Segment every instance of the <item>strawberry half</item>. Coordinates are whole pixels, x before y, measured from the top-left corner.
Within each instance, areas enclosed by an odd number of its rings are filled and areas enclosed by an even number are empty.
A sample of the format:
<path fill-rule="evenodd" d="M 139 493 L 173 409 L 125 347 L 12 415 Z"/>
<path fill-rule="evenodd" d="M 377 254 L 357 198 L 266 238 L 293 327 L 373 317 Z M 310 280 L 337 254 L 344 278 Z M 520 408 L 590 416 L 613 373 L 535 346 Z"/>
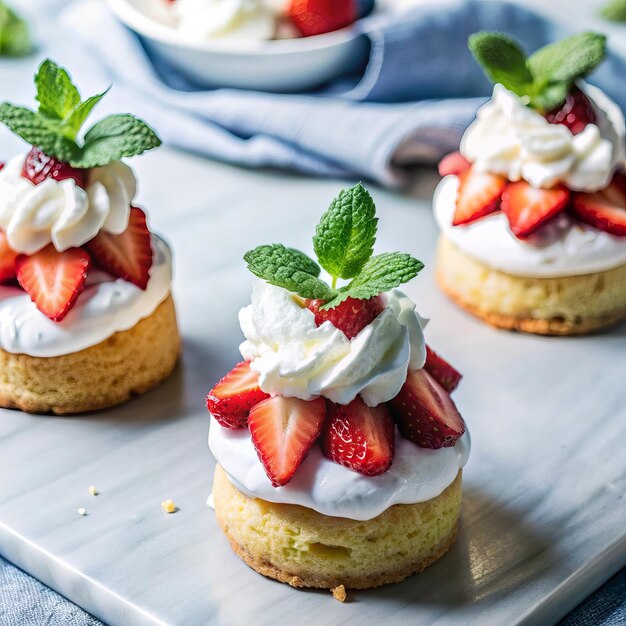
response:
<path fill-rule="evenodd" d="M 449 393 L 455 390 L 463 376 L 442 357 L 428 346 L 426 346 L 427 354 L 426 362 L 424 367 L 429 374 Z"/>
<path fill-rule="evenodd" d="M 16 277 L 16 259 L 18 254 L 12 250 L 9 246 L 5 232 L 0 229 L 0 282 L 12 279 Z"/>
<path fill-rule="evenodd" d="M 421 447 L 435 449 L 453 446 L 465 431 L 465 424 L 454 403 L 448 394 L 425 369 L 409 370 L 406 382 L 397 396 L 388 403 L 400 431 L 403 436 Z"/>
<path fill-rule="evenodd" d="M 560 124 L 566 126 L 575 135 L 581 132 L 588 124 L 596 122 L 596 116 L 592 105 L 590 101 L 587 97 L 578 87 L 574 87 L 566 97 L 564 103 L 546 114 L 545 116 L 548 121 L 553 124 Z"/>
<path fill-rule="evenodd" d="M 608 233 L 619 236 L 626 236 L 626 176 L 622 174 L 617 174 L 609 186 L 604 190 L 593 193 L 574 193 L 570 212 L 578 219 Z"/>
<path fill-rule="evenodd" d="M 519 181 L 508 184 L 502 195 L 501 207 L 508 219 L 511 230 L 518 238 L 523 239 L 529 236 L 564 209 L 568 202 L 570 194 L 568 189 L 560 185 L 550 189 L 540 189 L 533 187 L 525 181 Z"/>
<path fill-rule="evenodd" d="M 16 272 L 18 281 L 21 286 L 28 294 L 41 312 L 55 322 L 60 322 L 73 306 L 83 289 L 90 263 L 90 258 L 87 252 L 80 248 L 72 248 L 60 253 L 51 244 L 47 247 L 32 255 L 19 255 L 16 260 Z"/>
<path fill-rule="evenodd" d="M 263 392 L 259 387 L 258 374 L 250 368 L 250 363 L 245 361 L 238 364 L 215 385 L 206 397 L 206 405 L 208 410 L 222 426 L 232 429 L 238 429 L 247 427 L 249 410 L 255 405 L 269 397 L 267 393 Z"/>
<path fill-rule="evenodd" d="M 440 176 L 454 175 L 458 176 L 471 168 L 471 163 L 459 152 L 453 152 L 443 157 L 438 165 L 438 169 Z"/>
<path fill-rule="evenodd" d="M 320 434 L 326 414 L 326 405 L 323 397 L 308 401 L 280 396 L 275 396 L 255 405 L 251 410 L 248 419 L 248 425 L 254 446 L 269 478 L 275 487 L 287 484 L 303 461 Z"/>
<path fill-rule="evenodd" d="M 392 463 L 394 448 L 394 437 L 395 431 L 393 419 L 387 407 L 383 404 L 373 407 L 367 406 L 359 396 L 347 406 L 328 402 L 328 414 L 320 442 L 325 456 L 337 463 L 363 474 L 373 476 L 381 474 L 388 470 Z"/>
<path fill-rule="evenodd" d="M 60 161 L 53 157 L 48 156 L 38 148 L 33 147 L 26 157 L 22 172 L 22 176 L 37 185 L 49 178 L 59 181 L 67 179 L 73 179 L 79 187 L 85 188 L 87 180 L 87 170 L 75 168 L 67 163 Z"/>
<path fill-rule="evenodd" d="M 95 263 L 114 277 L 121 278 L 130 282 L 145 290 L 149 279 L 149 271 L 152 264 L 153 253 L 151 243 L 151 236 L 147 226 L 145 213 L 137 207 L 131 207 L 129 223 L 125 232 L 119 235 L 114 235 L 101 230 L 97 236 L 89 242 L 86 245 Z"/>
<path fill-rule="evenodd" d="M 341 29 L 353 23 L 358 17 L 358 8 L 355 0 L 290 0 L 288 4 L 286 14 L 304 37 L 313 36 Z"/>
<path fill-rule="evenodd" d="M 348 298 L 336 307 L 326 310 L 320 308 L 325 302 L 321 300 L 307 300 L 307 307 L 315 314 L 315 322 L 318 327 L 326 321 L 330 321 L 334 326 L 343 332 L 349 339 L 353 338 L 376 318 L 386 307 L 385 299 L 379 295 L 366 300 L 360 299 Z"/>
<path fill-rule="evenodd" d="M 453 223 L 456 226 L 470 223 L 493 212 L 498 209 L 501 197 L 506 185 L 506 178 L 479 171 L 474 167 L 471 168 L 459 174 L 459 186 Z"/>

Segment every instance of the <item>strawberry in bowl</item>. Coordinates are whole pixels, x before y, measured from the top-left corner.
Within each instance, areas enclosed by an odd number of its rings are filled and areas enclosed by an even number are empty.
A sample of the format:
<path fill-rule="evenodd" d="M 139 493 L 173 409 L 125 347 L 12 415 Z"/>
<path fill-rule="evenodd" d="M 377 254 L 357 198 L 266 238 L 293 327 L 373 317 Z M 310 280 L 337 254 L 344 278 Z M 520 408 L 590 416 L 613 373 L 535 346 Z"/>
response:
<path fill-rule="evenodd" d="M 515 41 L 500 33 L 481 32 L 469 37 L 469 47 L 489 78 L 496 82 L 492 98 L 482 106 L 461 140 L 460 151 L 443 157 L 438 169 L 443 177 L 434 195 L 434 213 L 441 231 L 438 249 L 437 280 L 444 291 L 462 307 L 495 327 L 549 335 L 578 335 L 609 328 L 626 318 L 626 182 L 624 144 L 624 115 L 602 91 L 580 81 L 602 62 L 606 53 L 605 37 L 596 33 L 583 33 L 541 48 L 528 57 Z"/>
<path fill-rule="evenodd" d="M 179 341 L 173 302 L 170 295 L 171 255 L 167 244 L 148 229 L 146 212 L 134 204 L 137 183 L 132 169 L 121 160 L 160 146 L 159 138 L 145 122 L 129 114 L 110 115 L 83 131 L 84 123 L 105 92 L 83 100 L 67 72 L 48 59 L 41 64 L 35 77 L 39 107 L 36 112 L 6 102 L 0 105 L 0 121 L 30 145 L 26 152 L 10 159 L 0 170 L 0 359 L 5 375 L 0 383 L 0 406 L 42 413 L 75 413 L 113 406 L 156 385 L 170 373 L 178 357 Z M 169 330 L 156 352 L 146 342 L 165 328 Z"/>
<path fill-rule="evenodd" d="M 217 461 L 213 490 L 216 517 L 236 553 L 256 571 L 297 587 L 366 588 L 400 580 L 420 570 L 441 556 L 454 541 L 461 500 L 461 471 L 468 458 L 470 443 L 466 425 L 451 395 L 462 378 L 457 369 L 425 343 L 423 329 L 427 322 L 417 314 L 413 301 L 397 287 L 413 279 L 424 266 L 411 255 L 399 252 L 374 254 L 378 221 L 372 197 L 361 184 L 340 192 L 320 220 L 312 241 L 316 258 L 281 244 L 262 245 L 243 255 L 249 270 L 259 279 L 253 287 L 251 304 L 240 311 L 239 320 L 245 340 L 239 347 L 243 360 L 221 379 L 206 396 L 211 418 L 209 446 Z"/>

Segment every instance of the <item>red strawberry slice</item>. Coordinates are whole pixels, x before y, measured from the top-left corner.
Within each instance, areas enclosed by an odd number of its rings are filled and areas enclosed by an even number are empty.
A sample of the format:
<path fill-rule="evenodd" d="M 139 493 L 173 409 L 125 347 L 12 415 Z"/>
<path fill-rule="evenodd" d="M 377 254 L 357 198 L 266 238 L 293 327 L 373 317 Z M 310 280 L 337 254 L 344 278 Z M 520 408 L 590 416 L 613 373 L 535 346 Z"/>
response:
<path fill-rule="evenodd" d="M 153 255 L 150 232 L 147 227 L 145 213 L 137 207 L 131 207 L 128 229 L 120 235 L 114 235 L 101 230 L 97 236 L 86 245 L 95 263 L 111 275 L 124 279 L 136 285 L 144 291 L 147 287 Z"/>
<path fill-rule="evenodd" d="M 456 226 L 470 223 L 493 212 L 498 209 L 501 197 L 506 185 L 506 178 L 479 171 L 475 167 L 471 168 L 459 174 L 459 186 L 453 223 Z"/>
<path fill-rule="evenodd" d="M 508 219 L 511 230 L 518 238 L 523 239 L 529 236 L 564 209 L 568 202 L 570 194 L 568 189 L 560 185 L 550 189 L 540 189 L 533 187 L 524 180 L 508 184 L 502 195 L 501 207 Z"/>
<path fill-rule="evenodd" d="M 465 424 L 454 403 L 449 395 L 425 369 L 409 370 L 406 382 L 397 396 L 389 404 L 399 429 L 402 435 L 419 446 L 434 449 L 453 446 L 465 431 Z"/>
<path fill-rule="evenodd" d="M 0 229 L 0 282 L 3 282 L 12 279 L 16 277 L 16 259 L 18 254 L 12 250 L 9 246 L 5 232 Z"/>
<path fill-rule="evenodd" d="M 326 405 L 323 397 L 308 401 L 280 396 L 276 396 L 263 401 L 252 408 L 248 418 L 248 424 L 254 446 L 269 478 L 275 487 L 282 486 L 289 482 L 319 436 L 321 432 L 326 413 Z"/>
<path fill-rule="evenodd" d="M 387 407 L 383 404 L 373 407 L 367 406 L 359 396 L 348 405 L 328 403 L 328 414 L 320 442 L 325 456 L 339 464 L 366 475 L 373 476 L 381 474 L 388 470 L 392 463 L 394 448 L 394 437 L 395 431 L 393 419 Z"/>
<path fill-rule="evenodd" d="M 0 162 L 0 171 L 4 168 L 5 164 L 4 162 Z"/>
<path fill-rule="evenodd" d="M 32 255 L 18 255 L 16 262 L 16 271 L 19 284 L 25 290 L 42 313 L 55 322 L 59 322 L 64 318 L 75 303 L 84 286 L 90 264 L 90 258 L 86 251 L 80 248 L 72 248 L 59 253 L 52 244 Z"/>
<path fill-rule="evenodd" d="M 348 26 L 358 18 L 358 8 L 355 0 L 290 0 L 287 9 L 286 14 L 304 37 L 312 36 L 337 30 Z"/>
<path fill-rule="evenodd" d="M 471 163 L 459 152 L 453 152 L 443 157 L 438 165 L 438 169 L 440 176 L 454 175 L 458 176 L 471 168 Z"/>
<path fill-rule="evenodd" d="M 564 103 L 546 114 L 545 117 L 551 123 L 565 125 L 575 135 L 581 132 L 588 124 L 596 122 L 596 116 L 592 104 L 585 94 L 579 88 L 574 87 L 571 92 L 567 95 Z"/>
<path fill-rule="evenodd" d="M 626 177 L 622 174 L 617 174 L 611 183 L 606 189 L 593 193 L 574 193 L 570 212 L 578 219 L 608 233 L 619 236 L 626 236 Z"/>
<path fill-rule="evenodd" d="M 87 181 L 87 170 L 75 168 L 67 163 L 59 161 L 55 157 L 50 157 L 43 153 L 39 148 L 33 147 L 26 157 L 22 172 L 22 176 L 30 180 L 37 186 L 47 178 L 53 178 L 54 180 L 61 181 L 67 179 L 74 179 L 77 185 L 84 188 Z"/>
<path fill-rule="evenodd" d="M 334 326 L 343 332 L 350 340 L 354 337 L 377 317 L 386 307 L 385 299 L 379 295 L 366 300 L 360 299 L 348 298 L 336 307 L 325 310 L 320 308 L 325 301 L 319 300 L 307 300 L 307 307 L 315 314 L 315 322 L 318 327 L 326 321 L 330 321 Z"/>
<path fill-rule="evenodd" d="M 207 408 L 220 424 L 226 428 L 235 429 L 245 428 L 247 424 L 249 411 L 255 405 L 270 397 L 259 388 L 258 374 L 250 368 L 250 363 L 245 361 L 239 363 L 214 386 L 207 396 L 206 401 Z"/>
<path fill-rule="evenodd" d="M 426 362 L 424 367 L 431 376 L 449 393 L 455 390 L 463 375 L 460 373 L 442 357 L 428 346 L 426 346 L 427 354 Z"/>

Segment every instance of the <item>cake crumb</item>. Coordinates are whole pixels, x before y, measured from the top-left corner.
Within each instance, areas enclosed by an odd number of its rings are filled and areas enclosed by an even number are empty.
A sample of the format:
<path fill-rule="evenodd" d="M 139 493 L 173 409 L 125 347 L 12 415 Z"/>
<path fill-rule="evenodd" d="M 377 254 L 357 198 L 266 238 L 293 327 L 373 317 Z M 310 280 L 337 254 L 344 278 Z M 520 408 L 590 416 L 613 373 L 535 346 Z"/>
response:
<path fill-rule="evenodd" d="M 85 508 L 83 507 L 79 507 L 77 510 L 78 514 L 81 516 L 86 516 L 87 514 L 87 512 Z"/>
<path fill-rule="evenodd" d="M 90 495 L 95 496 L 99 495 L 99 493 L 95 486 L 91 485 L 92 486 L 89 486 L 88 490 L 90 494 Z"/>
<path fill-rule="evenodd" d="M 345 588 L 343 584 L 336 587 L 331 590 L 334 598 L 339 601 L 341 602 L 345 602 L 347 596 Z"/>
<path fill-rule="evenodd" d="M 161 504 L 162 509 L 167 513 L 173 513 L 177 511 L 178 511 L 178 508 L 175 504 L 172 499 L 165 499 Z"/>

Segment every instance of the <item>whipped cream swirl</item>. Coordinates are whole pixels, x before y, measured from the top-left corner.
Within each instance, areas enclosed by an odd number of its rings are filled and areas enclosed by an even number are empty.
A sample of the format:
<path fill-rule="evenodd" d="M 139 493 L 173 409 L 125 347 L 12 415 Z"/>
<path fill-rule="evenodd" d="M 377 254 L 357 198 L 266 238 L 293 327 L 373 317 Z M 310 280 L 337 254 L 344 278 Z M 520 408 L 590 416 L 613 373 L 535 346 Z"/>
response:
<path fill-rule="evenodd" d="M 336 403 L 348 404 L 359 394 L 367 405 L 374 406 L 392 399 L 398 394 L 406 379 L 407 370 L 423 368 L 426 357 L 425 341 L 422 330 L 426 322 L 415 312 L 415 304 L 398 289 L 387 293 L 387 308 L 370 324 L 351 340 L 327 320 L 317 328 L 313 313 L 303 305 L 302 301 L 284 289 L 257 281 L 252 292 L 252 304 L 239 311 L 239 321 L 246 340 L 239 346 L 243 358 L 251 362 L 251 368 L 259 374 L 260 388 L 266 392 L 309 400 L 321 395 Z"/>
<path fill-rule="evenodd" d="M 263 40 L 271 39 L 276 35 L 278 2 L 270 0 L 177 0 L 172 6 L 177 29 L 190 40 L 197 41 L 228 38 L 232 39 Z"/>
<path fill-rule="evenodd" d="M 624 119 L 618 107 L 601 92 L 589 86 L 585 86 L 585 91 L 594 101 L 598 124 L 588 124 L 584 130 L 575 136 L 563 125 L 550 124 L 540 113 L 526 106 L 521 98 L 497 83 L 494 89 L 492 98 L 478 110 L 476 119 L 468 128 L 463 137 L 460 149 L 462 154 L 479 169 L 504 176 L 513 181 L 524 179 L 536 188 L 550 188 L 561 182 L 574 191 L 595 191 L 606 187 L 616 169 L 624 160 Z"/>
<path fill-rule="evenodd" d="M 72 247 L 78 247 L 95 237 L 101 229 L 114 234 L 120 234 L 127 229 L 131 204 L 136 192 L 136 181 L 132 170 L 120 161 L 90 170 L 86 189 L 80 188 L 72 178 L 60 181 L 49 178 L 36 185 L 21 175 L 25 155 L 18 155 L 9 161 L 0 172 L 0 228 L 6 233 L 9 246 L 18 253 L 32 254 L 51 243 L 60 252 Z"/>

